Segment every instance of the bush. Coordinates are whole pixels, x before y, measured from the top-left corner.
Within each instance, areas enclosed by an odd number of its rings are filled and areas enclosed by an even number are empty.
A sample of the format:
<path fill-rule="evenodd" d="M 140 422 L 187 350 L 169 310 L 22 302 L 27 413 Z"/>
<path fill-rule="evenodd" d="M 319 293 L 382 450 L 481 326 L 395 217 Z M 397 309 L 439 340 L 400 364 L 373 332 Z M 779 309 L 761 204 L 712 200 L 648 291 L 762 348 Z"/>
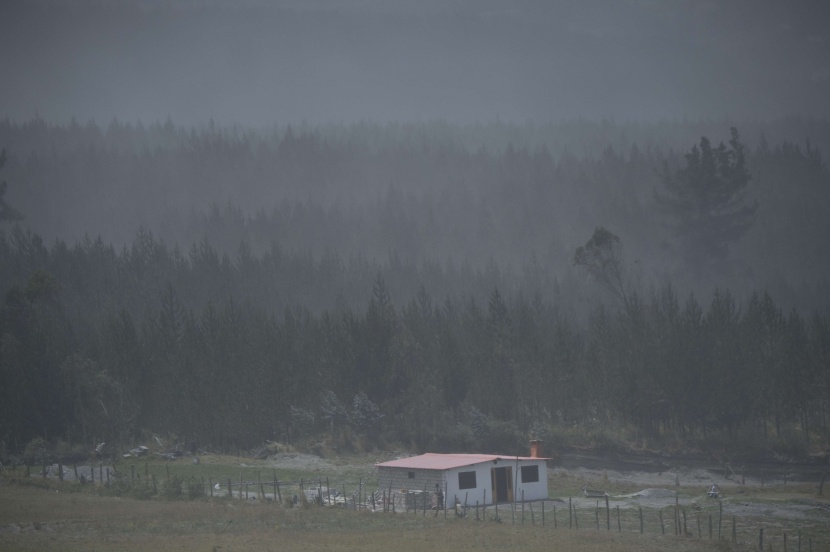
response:
<path fill-rule="evenodd" d="M 110 484 L 97 491 L 101 494 L 112 496 L 127 497 L 144 500 L 152 498 L 154 494 L 153 487 L 148 485 L 146 481 L 144 482 L 133 481 L 126 477 L 114 477 L 110 482 Z"/>
<path fill-rule="evenodd" d="M 54 450 L 56 457 L 65 464 L 79 463 L 88 459 L 89 453 L 88 448 L 81 444 L 70 445 L 68 442 L 62 440 L 57 442 Z"/>
<path fill-rule="evenodd" d="M 162 483 L 160 495 L 164 498 L 169 500 L 173 500 L 181 498 L 183 494 L 183 480 L 178 476 L 174 475 Z"/>
<path fill-rule="evenodd" d="M 22 456 L 24 463 L 28 465 L 39 466 L 53 463 L 54 453 L 51 444 L 41 437 L 36 437 L 29 442 L 24 449 Z"/>
<path fill-rule="evenodd" d="M 190 477 L 184 484 L 186 495 L 188 499 L 192 500 L 200 498 L 204 498 L 206 495 L 204 485 L 201 479 L 196 477 Z"/>

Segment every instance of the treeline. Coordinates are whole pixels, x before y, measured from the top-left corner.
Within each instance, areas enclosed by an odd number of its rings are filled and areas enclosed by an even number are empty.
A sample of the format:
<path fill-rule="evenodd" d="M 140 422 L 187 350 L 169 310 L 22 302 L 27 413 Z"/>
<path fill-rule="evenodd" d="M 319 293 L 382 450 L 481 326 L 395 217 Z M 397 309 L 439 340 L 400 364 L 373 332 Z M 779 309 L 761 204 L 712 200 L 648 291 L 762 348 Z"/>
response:
<path fill-rule="evenodd" d="M 713 147 L 728 139 L 728 124 L 680 122 L 649 125 L 577 122 L 557 125 L 372 125 L 258 129 L 206 127 L 183 129 L 171 123 L 144 125 L 118 122 L 56 125 L 37 119 L 23 124 L 0 120 L 0 142 L 9 156 L 2 176 L 8 183 L 6 201 L 26 216 L 25 223 L 49 243 L 56 239 L 73 242 L 100 235 L 118 248 L 130 244 L 140 228 L 185 251 L 207 240 L 220 255 L 236 256 L 242 242 L 257 256 L 267 254 L 276 242 L 283 251 L 307 253 L 316 263 L 328 255 L 385 263 L 392 258 L 416 266 L 426 263 L 448 269 L 497 270 L 503 274 L 518 274 L 534 263 L 547 280 L 568 280 L 573 252 L 601 225 L 620 237 L 630 268 L 644 285 L 668 276 L 682 295 L 691 292 L 707 297 L 713 288 L 766 289 L 786 308 L 828 308 L 830 233 L 830 175 L 817 144 L 830 144 L 830 128 L 825 122 L 791 120 L 765 124 L 748 123 L 740 129 L 750 181 L 744 193 L 747 206 L 757 204 L 751 226 L 713 271 L 692 265 L 666 223 L 666 209 L 656 199 L 667 183 L 664 175 L 683 165 L 686 153 L 703 135 L 711 138 Z M 364 299 L 362 295 L 345 296 L 353 307 Z M 457 294 L 461 289 L 442 289 L 436 295 Z"/>
<path fill-rule="evenodd" d="M 830 174 L 815 143 L 781 138 L 799 130 L 820 143 L 829 135 L 826 123 L 805 121 L 757 127 L 751 143 L 734 128 L 730 137 L 688 138 L 701 124 L 650 126 L 576 123 L 559 126 L 366 125 L 260 130 L 127 124 L 54 126 L 38 119 L 21 125 L 0 120 L 0 138 L 6 151 L 1 199 L 25 217 L 19 227 L 0 220 L 0 440 L 12 451 L 34 438 L 128 443 L 142 430 L 166 431 L 203 446 L 228 448 L 328 431 L 343 442 L 400 443 L 422 449 L 514 451 L 517 435 L 533 434 L 554 441 L 571 427 L 635 431 L 637 436 L 676 438 L 703 447 L 731 446 L 735 439 L 760 451 L 775 445 L 803 453 L 810 442 L 828 438 L 828 299 L 830 295 Z"/>
<path fill-rule="evenodd" d="M 0 275 L 4 292 L 0 327 L 0 438 L 9 451 L 19 450 L 32 438 L 128 444 L 145 430 L 164 432 L 199 446 L 226 449 L 255 446 L 267 439 L 294 439 L 328 431 L 343 443 L 402 444 L 424 450 L 514 450 L 518 438 L 532 434 L 554 442 L 570 428 L 636 432 L 640 439 L 670 438 L 707 449 L 733 449 L 736 445 L 803 455 L 811 443 L 827 442 L 830 422 L 830 321 L 825 313 L 784 312 L 767 293 L 754 294 L 742 304 L 727 290 L 718 291 L 704 304 L 693 296 L 679 297 L 669 284 L 627 297 L 625 308 L 593 304 L 583 319 L 565 299 L 550 300 L 515 289 L 490 288 L 480 296 L 464 293 L 436 297 L 416 281 L 407 300 L 393 301 L 386 282 L 400 279 L 392 264 L 310 261 L 302 255 L 271 253 L 256 256 L 244 248 L 234 257 L 220 256 L 206 242 L 185 254 L 142 232 L 129 247 L 117 250 L 99 240 L 46 247 L 38 236 L 18 227 L 0 236 Z M 277 311 L 272 295 L 304 285 L 321 294 L 332 281 L 364 288 L 365 302 L 356 308 L 335 299 L 331 307 L 313 311 L 302 305 L 303 297 Z"/>

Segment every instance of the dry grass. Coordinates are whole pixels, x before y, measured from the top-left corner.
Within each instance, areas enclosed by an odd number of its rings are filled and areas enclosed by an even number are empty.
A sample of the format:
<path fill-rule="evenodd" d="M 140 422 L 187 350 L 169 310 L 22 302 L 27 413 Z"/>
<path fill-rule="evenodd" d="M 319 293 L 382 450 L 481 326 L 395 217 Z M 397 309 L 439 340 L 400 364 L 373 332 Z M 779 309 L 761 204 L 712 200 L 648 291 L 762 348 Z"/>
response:
<path fill-rule="evenodd" d="M 578 497 L 586 477 L 557 474 L 552 484 L 561 502 L 548 502 L 546 527 L 541 526 L 540 506 L 535 504 L 535 519 L 528 512 L 523 526 L 517 516 L 515 526 L 509 510 L 499 510 L 503 523 L 494 522 L 492 508 L 486 521 L 477 521 L 473 512 L 465 519 L 400 514 L 392 515 L 311 507 L 287 509 L 281 505 L 223 498 L 188 501 L 142 500 L 112 496 L 100 496 L 100 489 L 18 475 L 0 477 L 0 550 L 170 550 L 174 551 L 213 550 L 224 552 L 235 550 L 405 550 L 429 552 L 479 550 L 659 551 L 757 550 L 758 527 L 767 527 L 766 549 L 783 550 L 782 533 L 789 532 L 789 550 L 796 550 L 798 530 L 813 538 L 813 550 L 824 550 L 830 542 L 830 507 L 827 500 L 815 496 L 815 485 L 736 486 L 725 489 L 729 497 L 724 503 L 723 539 L 731 538 L 731 517 L 738 516 L 737 545 L 708 539 L 708 518 L 717 519 L 717 501 L 697 500 L 702 491 L 694 486 L 678 488 L 682 500 L 687 499 L 690 537 L 673 535 L 671 507 L 644 504 L 645 534 L 639 535 L 638 508 L 620 508 L 622 533 L 617 532 L 616 512 L 611 512 L 611 531 L 606 531 L 604 508 L 598 513 L 592 501 L 580 501 L 579 530 L 568 528 L 568 496 Z M 266 463 L 244 462 L 232 457 L 204 457 L 201 465 L 151 462 L 135 467 L 146 480 L 145 470 L 161 481 L 168 472 L 173 476 L 196 476 L 215 481 L 231 477 L 269 480 L 275 471 Z M 610 481 L 606 478 L 600 484 L 615 495 L 639 490 L 639 484 Z M 319 473 L 276 469 L 279 478 L 319 478 Z M 338 477 L 361 477 L 348 463 L 347 471 L 340 470 Z M 664 515 L 667 534 L 660 534 L 658 514 Z M 792 515 L 808 502 L 810 513 Z M 553 527 L 553 506 L 558 511 L 558 527 Z M 703 540 L 697 539 L 701 520 Z"/>
<path fill-rule="evenodd" d="M 5 551 L 28 550 L 88 551 L 93 550 L 153 550 L 178 551 L 215 550 L 226 552 L 239 550 L 370 551 L 404 550 L 418 552 L 485 550 L 566 550 L 578 552 L 603 550 L 619 552 L 675 550 L 679 551 L 732 550 L 728 546 L 710 541 L 670 535 L 629 534 L 585 529 L 578 531 L 539 525 L 502 523 L 415 515 L 387 515 L 376 513 L 314 508 L 287 509 L 273 504 L 254 504 L 227 499 L 180 502 L 103 497 L 87 492 L 70 492 L 71 485 L 56 485 L 52 488 L 11 485 L 5 480 L 0 490 L 0 549 Z"/>

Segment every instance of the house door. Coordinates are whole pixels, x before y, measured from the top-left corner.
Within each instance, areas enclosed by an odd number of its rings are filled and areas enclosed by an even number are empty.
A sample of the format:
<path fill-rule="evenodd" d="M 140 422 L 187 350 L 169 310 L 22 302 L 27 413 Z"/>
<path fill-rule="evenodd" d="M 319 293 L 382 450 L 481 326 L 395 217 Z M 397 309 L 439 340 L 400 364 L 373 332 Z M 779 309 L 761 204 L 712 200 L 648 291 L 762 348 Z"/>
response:
<path fill-rule="evenodd" d="M 492 494 L 494 503 L 507 502 L 513 502 L 512 468 L 511 465 L 505 467 L 491 468 L 491 478 Z"/>

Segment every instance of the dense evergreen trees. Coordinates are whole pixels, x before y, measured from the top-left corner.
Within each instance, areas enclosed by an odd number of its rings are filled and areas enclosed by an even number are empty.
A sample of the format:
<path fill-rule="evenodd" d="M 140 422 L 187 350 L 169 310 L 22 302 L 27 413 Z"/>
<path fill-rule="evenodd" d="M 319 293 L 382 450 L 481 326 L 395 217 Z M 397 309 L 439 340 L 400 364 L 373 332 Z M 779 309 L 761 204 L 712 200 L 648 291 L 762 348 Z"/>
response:
<path fill-rule="evenodd" d="M 21 220 L 23 217 L 19 212 L 6 202 L 5 197 L 7 182 L 3 180 L 4 181 L 0 181 L 0 222 L 7 221 Z M 6 162 L 6 150 L 2 149 L 0 152 L 0 169 L 2 169 Z"/>
<path fill-rule="evenodd" d="M 331 433 L 338 439 L 361 437 L 367 443 L 402 442 L 423 449 L 470 447 L 512 450 L 517 434 L 547 436 L 562 427 L 635 427 L 651 435 L 671 435 L 712 446 L 711 435 L 755 435 L 758 441 L 779 442 L 783 435 L 805 450 L 810 440 L 829 438 L 828 396 L 830 335 L 826 314 L 783 314 L 768 294 L 753 295 L 744 307 L 727 291 L 717 291 L 705 307 L 691 296 L 681 301 L 670 286 L 632 297 L 625 306 L 594 306 L 582 322 L 567 305 L 494 288 L 486 296 L 449 297 L 437 303 L 423 286 L 403 305 L 391 300 L 385 278 L 395 276 L 393 265 L 376 265 L 362 309 L 341 304 L 315 314 L 298 304 L 277 312 L 240 291 L 247 285 L 269 291 L 274 276 L 305 269 L 306 259 L 288 256 L 278 272 L 259 271 L 261 280 L 241 268 L 265 262 L 243 248 L 238 258 L 221 261 L 207 242 L 187 258 L 142 232 L 133 246 L 116 253 L 99 242 L 44 247 L 35 235 L 16 229 L 0 236 L 6 291 L 0 319 L 2 385 L 2 440 L 18 447 L 35 437 L 128 443 L 145 429 L 172 433 L 187 441 L 214 447 L 252 446 L 266 439 L 296 439 L 313 432 Z M 326 276 L 325 262 L 312 263 L 308 277 L 330 286 L 343 275 Z M 206 272 L 223 274 L 218 285 L 205 287 Z M 181 297 L 202 290 L 185 303 Z"/>
<path fill-rule="evenodd" d="M 52 125 L 38 119 L 20 124 L 0 119 L 0 142 L 9 154 L 2 176 L 11 183 L 4 199 L 26 215 L 25 223 L 50 243 L 56 238 L 72 243 L 100 235 L 117 249 L 132 245 L 138 230 L 153 234 L 184 257 L 198 255 L 201 241 L 213 246 L 221 264 L 202 285 L 221 289 L 225 256 L 234 260 L 241 244 L 264 263 L 260 270 L 274 270 L 284 256 L 307 253 L 309 264 L 325 258 L 331 271 L 343 270 L 345 263 L 398 262 L 404 274 L 411 265 L 487 274 L 503 281 L 483 283 L 473 291 L 478 297 L 489 293 L 495 283 L 504 292 L 512 288 L 505 280 L 534 277 L 545 299 L 553 299 L 551 282 L 564 283 L 571 276 L 573 252 L 601 225 L 620 238 L 631 280 L 649 281 L 655 274 L 668 275 L 680 293 L 707 297 L 715 287 L 766 289 L 787 307 L 826 307 L 830 223 L 824 214 L 830 204 L 830 175 L 815 144 L 828 145 L 827 123 L 789 121 L 742 125 L 742 140 L 734 146 L 715 146 L 727 125 L 714 123 L 635 125 L 578 123 L 542 126 L 421 124 L 278 128 L 257 131 L 211 125 L 196 129 L 179 129 L 171 122 L 146 126 L 112 122 L 105 128 L 90 124 Z M 684 223 L 700 206 L 689 204 L 669 219 L 686 230 L 681 241 L 661 223 L 667 212 L 653 191 L 666 195 L 664 176 L 691 182 L 693 167 L 723 157 L 739 184 L 752 174 L 752 183 L 742 188 L 743 206 L 755 206 L 754 222 L 737 242 L 728 240 L 727 230 L 745 227 L 734 219 L 712 244 L 703 229 L 711 227 L 711 212 L 693 231 Z M 294 299 L 315 311 L 328 307 L 339 294 L 354 308 L 366 299 L 364 282 L 345 280 L 336 288 Z M 387 280 L 391 297 L 397 302 L 407 301 L 420 282 Z M 712 270 L 689 252 L 719 252 L 728 243 L 729 255 Z M 466 294 L 471 283 L 439 291 L 427 281 L 423 282 L 435 296 Z M 716 169 L 709 187 L 728 179 Z M 699 163 L 686 161 L 689 150 L 698 151 Z M 705 194 L 685 202 L 707 201 Z"/>
<path fill-rule="evenodd" d="M 551 439 L 575 425 L 586 431 L 634 429 L 642 439 L 670 436 L 707 447 L 730 446 L 723 436 L 799 450 L 830 432 L 830 325 L 827 321 L 830 177 L 817 149 L 784 141 L 744 149 L 742 169 L 758 177 L 746 190 L 748 204 L 757 204 L 756 220 L 717 272 L 687 278 L 688 260 L 663 250 L 653 189 L 661 183 L 656 166 L 682 167 L 684 156 L 656 145 L 647 128 L 627 127 L 637 144 L 612 127 L 579 127 L 596 145 L 577 157 L 558 142 L 510 146 L 516 128 L 376 127 L 274 130 L 273 134 L 211 127 L 187 132 L 172 125 L 49 126 L 38 120 L 22 125 L 0 122 L 0 138 L 9 143 L 10 201 L 27 213 L 29 227 L 0 225 L 0 441 L 17 451 L 33 438 L 129 443 L 145 430 L 168 432 L 203 446 L 229 448 L 326 432 L 339 442 L 396 442 L 422 449 L 515 451 L 517 433 Z M 54 238 L 78 233 L 84 217 L 106 232 L 100 237 Z M 597 284 L 605 276 L 622 301 L 604 301 Z M 473 147 L 478 132 L 500 147 Z M 574 259 L 597 278 L 572 268 Z"/>
<path fill-rule="evenodd" d="M 713 148 L 708 138 L 703 137 L 685 157 L 686 163 L 672 174 L 668 168 L 664 169 L 664 192 L 658 196 L 658 201 L 670 215 L 670 222 L 679 241 L 682 253 L 688 260 L 688 264 L 700 274 L 712 269 L 712 261 L 723 261 L 728 253 L 729 246 L 737 242 L 748 230 L 753 221 L 757 205 L 747 205 L 744 198 L 751 176 L 747 168 L 744 147 L 739 138 L 737 129 L 732 127 L 728 148 L 723 142 Z"/>

